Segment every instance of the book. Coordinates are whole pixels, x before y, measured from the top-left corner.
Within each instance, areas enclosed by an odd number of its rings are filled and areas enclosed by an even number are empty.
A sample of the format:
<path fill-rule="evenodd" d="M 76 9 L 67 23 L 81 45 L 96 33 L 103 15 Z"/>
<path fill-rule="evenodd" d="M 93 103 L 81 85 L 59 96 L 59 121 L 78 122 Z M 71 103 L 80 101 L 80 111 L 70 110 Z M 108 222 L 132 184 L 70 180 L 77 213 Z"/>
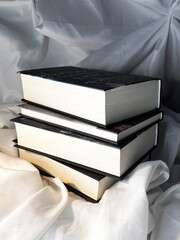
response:
<path fill-rule="evenodd" d="M 156 109 L 148 113 L 137 116 L 129 120 L 122 121 L 110 126 L 109 128 L 102 128 L 98 126 L 90 124 L 90 123 L 73 118 L 47 109 L 30 104 L 26 103 L 19 105 L 21 110 L 20 116 L 42 122 L 76 132 L 80 134 L 88 136 L 107 142 L 117 145 L 121 140 L 126 138 L 133 134 L 137 133 L 138 131 L 147 126 L 157 122 L 161 120 L 163 115 L 162 110 Z"/>
<path fill-rule="evenodd" d="M 102 197 L 105 191 L 119 180 L 110 177 L 87 170 L 82 168 L 58 161 L 52 158 L 47 157 L 32 149 L 27 148 L 17 144 L 15 145 L 18 149 L 19 157 L 28 161 L 38 168 L 41 174 L 52 177 L 59 177 L 64 184 L 65 184 L 69 191 L 72 191 L 77 194 L 89 201 L 94 202 L 98 202 Z M 128 175 L 137 165 L 143 162 L 150 160 L 150 154 L 141 159 L 123 174 L 120 179 L 122 179 Z"/>
<path fill-rule="evenodd" d="M 49 108 L 77 118 L 83 119 L 97 125 L 104 127 L 108 126 L 119 121 L 127 119 L 160 107 L 160 102 L 161 80 L 157 78 L 152 78 L 143 76 L 127 75 L 114 72 L 91 69 L 68 66 L 66 67 L 62 67 L 38 69 L 19 71 L 21 77 L 24 96 L 25 101 Z"/>
<path fill-rule="evenodd" d="M 18 144 L 38 151 L 50 157 L 53 156 L 59 158 L 63 161 L 68 162 L 73 165 L 77 165 L 90 170 L 114 177 L 119 177 L 123 174 L 137 161 L 151 150 L 157 145 L 158 128 L 158 124 L 154 124 L 143 130 L 136 135 L 130 137 L 128 140 L 124 141 L 118 145 L 109 144 L 89 137 L 80 135 L 69 131 L 29 119 L 19 117 L 12 120 L 15 124 L 18 140 Z"/>
<path fill-rule="evenodd" d="M 101 198 L 105 191 L 107 189 L 117 181 L 117 180 L 114 179 L 110 177 L 106 176 L 75 166 L 57 161 L 52 158 L 47 157 L 42 155 L 31 149 L 23 149 L 22 146 L 17 145 L 19 153 L 19 157 L 28 161 L 35 165 L 38 169 L 40 169 L 54 177 L 59 177 L 62 181 L 63 182 L 72 188 L 78 191 L 81 196 L 82 193 L 84 198 L 91 198 L 87 200 L 96 201 L 97 201 Z"/>

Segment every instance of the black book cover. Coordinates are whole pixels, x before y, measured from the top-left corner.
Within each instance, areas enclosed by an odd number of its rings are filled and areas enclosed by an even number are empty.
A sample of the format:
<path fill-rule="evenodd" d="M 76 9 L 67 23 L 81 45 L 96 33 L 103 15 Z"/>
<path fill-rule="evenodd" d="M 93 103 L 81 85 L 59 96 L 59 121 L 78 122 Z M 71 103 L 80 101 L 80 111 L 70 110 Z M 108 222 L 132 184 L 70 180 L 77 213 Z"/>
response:
<path fill-rule="evenodd" d="M 84 68 L 70 66 L 67 66 L 63 67 L 47 68 L 39 69 L 35 69 L 29 70 L 19 71 L 20 74 L 26 74 L 28 75 L 40 77 L 45 79 L 49 79 L 66 83 L 71 84 L 102 90 L 106 91 L 115 88 L 127 85 L 143 82 L 153 80 L 159 80 L 158 78 L 154 78 L 143 76 L 124 74 L 123 74 L 116 72 L 100 70 Z"/>

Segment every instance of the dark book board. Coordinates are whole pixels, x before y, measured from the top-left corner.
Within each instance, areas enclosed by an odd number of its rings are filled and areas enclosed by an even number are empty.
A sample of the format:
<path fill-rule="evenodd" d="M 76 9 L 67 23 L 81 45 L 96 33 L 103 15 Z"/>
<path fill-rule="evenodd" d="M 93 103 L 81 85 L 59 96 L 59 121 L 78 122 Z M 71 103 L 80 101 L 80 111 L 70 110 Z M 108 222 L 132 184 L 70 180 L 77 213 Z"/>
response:
<path fill-rule="evenodd" d="M 106 91 L 107 90 L 123 86 L 142 82 L 152 80 L 159 80 L 159 78 L 154 78 L 143 76 L 124 74 L 122 74 L 118 72 L 107 71 L 94 69 L 83 68 L 70 66 L 67 66 L 63 67 L 45 68 L 39 69 L 35 69 L 19 71 L 18 73 L 40 77 L 46 79 L 50 79 L 55 81 L 59 81 L 67 83 L 72 84 L 93 88 Z"/>

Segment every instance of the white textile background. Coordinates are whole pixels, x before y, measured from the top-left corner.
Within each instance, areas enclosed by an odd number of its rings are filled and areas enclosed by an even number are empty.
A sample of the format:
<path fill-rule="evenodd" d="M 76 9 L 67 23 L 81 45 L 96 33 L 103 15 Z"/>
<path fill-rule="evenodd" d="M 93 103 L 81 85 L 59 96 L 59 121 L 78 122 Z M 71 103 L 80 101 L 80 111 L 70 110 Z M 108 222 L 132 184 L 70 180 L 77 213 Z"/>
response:
<path fill-rule="evenodd" d="M 67 239 L 79 240 L 83 239 L 124 240 L 146 240 L 148 232 L 150 240 L 161 240 L 180 239 L 180 117 L 178 113 L 180 109 L 179 99 L 180 81 L 180 0 L 99 0 L 74 1 L 66 0 L 33 0 L 0 1 L 0 144 L 0 180 L 0 239 L 43 239 L 50 239 L 54 240 Z M 20 70 L 43 67 L 60 66 L 74 65 L 93 68 L 160 77 L 163 83 L 164 118 L 160 125 L 159 145 L 152 155 L 154 161 L 141 164 L 125 179 L 108 190 L 98 204 L 89 203 L 72 194 L 68 197 L 66 189 L 59 179 L 42 178 L 34 167 L 25 161 L 16 158 L 17 154 L 12 141 L 16 136 L 15 129 L 9 119 L 17 115 L 18 111 L 16 105 L 23 96 L 20 79 L 16 72 Z"/>

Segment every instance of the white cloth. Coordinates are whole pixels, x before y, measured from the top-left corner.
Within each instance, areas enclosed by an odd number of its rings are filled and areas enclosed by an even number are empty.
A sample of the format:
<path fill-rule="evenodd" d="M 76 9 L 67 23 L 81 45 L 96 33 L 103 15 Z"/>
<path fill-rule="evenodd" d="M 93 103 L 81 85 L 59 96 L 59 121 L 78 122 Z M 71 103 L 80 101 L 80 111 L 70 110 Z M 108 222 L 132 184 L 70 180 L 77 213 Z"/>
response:
<path fill-rule="evenodd" d="M 149 207 L 146 191 L 154 189 L 168 178 L 168 167 L 161 161 L 147 162 L 140 165 L 125 180 L 117 182 L 114 186 L 107 190 L 100 202 L 96 204 L 90 203 L 72 196 L 68 201 L 67 195 L 67 191 L 60 179 L 45 178 L 41 179 L 37 170 L 29 163 L 24 160 L 0 153 L 0 174 L 1 178 L 0 185 L 0 191 L 1 195 L 0 204 L 1 213 L 0 218 L 0 239 L 22 239 L 25 235 L 27 240 L 32 239 L 71 239 L 75 240 L 92 239 L 146 239 L 147 234 L 152 230 L 155 224 L 152 216 L 148 209 Z"/>
<path fill-rule="evenodd" d="M 180 177 L 180 116 L 171 110 L 180 110 L 179 98 L 180 60 L 180 27 L 180 0 L 154 0 L 150 1 L 142 0 L 110 0 L 104 1 L 88 0 L 84 1 L 56 0 L 27 0 L 5 1 L 0 0 L 0 141 L 0 162 L 1 166 L 0 173 L 0 239 L 57 240 L 61 239 L 84 240 L 88 239 L 119 240 L 145 240 L 149 232 L 151 240 L 161 240 L 180 239 L 180 212 L 179 207 Z M 17 115 L 18 110 L 15 106 L 23 96 L 20 79 L 17 70 L 65 65 L 72 65 L 159 77 L 163 79 L 163 98 L 170 109 L 164 107 L 165 115 L 164 119 L 160 125 L 160 131 L 158 149 L 151 155 L 154 161 L 141 164 L 126 178 L 109 189 L 98 204 L 89 203 L 72 194 L 67 195 L 67 191 L 59 179 L 42 178 L 34 167 L 25 161 L 17 159 L 17 152 L 14 148 L 12 140 L 17 136 L 13 124 L 9 119 Z M 170 176 L 168 181 L 168 167 L 170 171 Z"/>
<path fill-rule="evenodd" d="M 1 178 L 0 185 L 0 193 L 1 197 L 0 202 L 0 207 L 1 211 L 0 218 L 0 239 L 39 239 L 54 221 L 61 213 L 66 206 L 68 194 L 66 189 L 62 182 L 58 179 L 49 179 L 45 178 L 43 182 L 39 174 L 38 170 L 26 161 L 0 153 L 0 166 L 1 164 L 0 173 Z"/>
<path fill-rule="evenodd" d="M 180 239 L 180 210 L 179 212 L 180 206 L 180 184 L 177 184 L 170 188 L 158 198 L 154 205 L 153 210 L 153 214 L 155 218 L 156 224 L 154 229 L 152 233 L 152 237 L 151 240 L 157 240 Z"/>

